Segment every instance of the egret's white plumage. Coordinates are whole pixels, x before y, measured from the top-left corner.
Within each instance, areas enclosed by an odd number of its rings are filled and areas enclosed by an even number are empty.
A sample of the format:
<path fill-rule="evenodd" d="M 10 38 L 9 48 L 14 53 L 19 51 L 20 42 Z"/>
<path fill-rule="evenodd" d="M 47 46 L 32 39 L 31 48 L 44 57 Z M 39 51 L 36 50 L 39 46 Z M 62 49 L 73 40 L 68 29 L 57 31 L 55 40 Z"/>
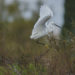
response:
<path fill-rule="evenodd" d="M 29 38 L 33 39 L 37 39 L 46 35 L 51 35 L 49 33 L 53 32 L 53 35 L 56 36 L 56 32 L 59 33 L 60 29 L 59 27 L 58 29 L 58 27 L 54 25 L 54 22 L 50 22 L 50 20 L 53 16 L 53 12 L 47 5 L 43 5 L 42 7 L 41 5 L 40 12 L 40 17 L 34 26 L 31 37 Z"/>
<path fill-rule="evenodd" d="M 46 25 L 46 30 L 48 34 L 48 36 L 53 37 L 56 39 L 60 39 L 60 37 L 61 27 L 57 25 L 53 22 L 52 21 L 47 24 Z"/>
<path fill-rule="evenodd" d="M 53 16 L 53 12 L 52 11 L 47 5 L 43 5 L 42 7 L 41 5 L 40 12 L 40 17 L 51 16 L 52 17 Z"/>

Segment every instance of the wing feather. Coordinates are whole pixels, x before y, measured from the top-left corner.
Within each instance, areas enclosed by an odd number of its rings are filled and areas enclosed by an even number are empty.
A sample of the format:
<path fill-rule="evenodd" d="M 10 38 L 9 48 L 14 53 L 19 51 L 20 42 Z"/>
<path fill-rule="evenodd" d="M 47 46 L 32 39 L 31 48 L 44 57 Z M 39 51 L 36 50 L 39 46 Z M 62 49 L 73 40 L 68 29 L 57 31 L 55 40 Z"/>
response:
<path fill-rule="evenodd" d="M 53 16 L 53 13 L 51 9 L 46 5 L 42 5 L 40 9 L 40 17 L 34 26 L 34 28 L 38 26 L 39 25 L 45 25 L 45 24 L 48 20 L 49 19 Z"/>
<path fill-rule="evenodd" d="M 51 9 L 46 5 L 42 5 L 40 9 L 40 17 L 49 16 L 51 16 L 52 18 L 53 14 L 53 13 Z"/>
<path fill-rule="evenodd" d="M 40 12 L 40 17 L 34 26 L 34 29 L 33 27 L 31 38 L 35 39 L 43 36 L 46 35 L 46 29 L 45 24 L 53 15 L 53 13 L 50 8 L 45 5 L 43 5 L 42 7 L 41 5 Z"/>

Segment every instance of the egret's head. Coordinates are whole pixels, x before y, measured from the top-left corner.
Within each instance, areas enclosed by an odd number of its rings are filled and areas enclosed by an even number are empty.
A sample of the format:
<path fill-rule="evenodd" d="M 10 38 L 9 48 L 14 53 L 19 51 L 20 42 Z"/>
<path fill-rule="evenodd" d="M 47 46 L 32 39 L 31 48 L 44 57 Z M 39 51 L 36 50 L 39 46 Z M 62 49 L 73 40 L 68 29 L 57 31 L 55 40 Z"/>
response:
<path fill-rule="evenodd" d="M 57 26 L 54 22 L 50 22 L 46 24 L 46 31 L 47 31 L 49 36 L 51 37 L 52 36 L 56 39 L 60 39 L 60 35 L 62 27 L 61 28 L 58 24 Z"/>

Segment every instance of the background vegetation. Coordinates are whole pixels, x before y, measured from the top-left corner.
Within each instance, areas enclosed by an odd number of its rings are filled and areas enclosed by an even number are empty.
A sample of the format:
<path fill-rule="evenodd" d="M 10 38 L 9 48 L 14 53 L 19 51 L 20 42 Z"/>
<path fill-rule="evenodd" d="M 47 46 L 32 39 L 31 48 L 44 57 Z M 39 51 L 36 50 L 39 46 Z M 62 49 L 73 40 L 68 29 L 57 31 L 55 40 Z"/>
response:
<path fill-rule="evenodd" d="M 27 20 L 23 19 L 20 15 L 20 13 L 18 9 L 18 3 L 16 2 L 13 4 L 6 7 L 4 4 L 3 0 L 0 3 L 0 75 L 75 75 L 75 34 L 74 36 L 75 30 L 75 13 L 74 9 L 75 7 L 74 3 L 75 1 L 73 0 L 65 0 L 67 1 L 65 6 L 66 6 L 65 23 L 65 24 L 62 31 L 63 37 L 62 35 L 63 39 L 61 40 L 56 40 L 52 38 L 51 39 L 47 37 L 47 40 L 50 42 L 47 44 L 43 42 L 41 38 L 39 43 L 35 41 L 30 39 L 30 35 L 34 24 L 36 21 L 38 17 L 38 14 L 36 13 L 34 14 L 34 18 L 31 19 L 33 20 Z M 12 22 L 11 23 L 8 19 L 8 16 L 10 15 L 14 16 L 14 21 Z M 8 10 L 9 14 L 3 19 L 3 15 L 2 14 L 6 11 L 4 10 Z M 14 15 L 17 14 L 16 16 Z"/>

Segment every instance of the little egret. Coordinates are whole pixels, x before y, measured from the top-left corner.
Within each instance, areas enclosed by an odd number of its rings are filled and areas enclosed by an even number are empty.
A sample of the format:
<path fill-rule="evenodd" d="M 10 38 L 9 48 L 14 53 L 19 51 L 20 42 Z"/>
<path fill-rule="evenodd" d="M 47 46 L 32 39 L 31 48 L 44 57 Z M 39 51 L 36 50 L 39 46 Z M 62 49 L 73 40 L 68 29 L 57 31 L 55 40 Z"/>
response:
<path fill-rule="evenodd" d="M 61 32 L 61 27 L 57 25 L 52 21 L 49 20 L 54 16 L 54 15 L 52 10 L 46 5 L 42 5 L 40 9 L 40 17 L 34 26 L 33 30 L 32 31 L 32 35 L 29 37 L 32 39 L 37 39 L 47 35 L 51 37 L 52 36 L 55 38 L 58 39 L 59 38 L 60 30 Z M 52 35 L 50 34 L 52 33 Z"/>

